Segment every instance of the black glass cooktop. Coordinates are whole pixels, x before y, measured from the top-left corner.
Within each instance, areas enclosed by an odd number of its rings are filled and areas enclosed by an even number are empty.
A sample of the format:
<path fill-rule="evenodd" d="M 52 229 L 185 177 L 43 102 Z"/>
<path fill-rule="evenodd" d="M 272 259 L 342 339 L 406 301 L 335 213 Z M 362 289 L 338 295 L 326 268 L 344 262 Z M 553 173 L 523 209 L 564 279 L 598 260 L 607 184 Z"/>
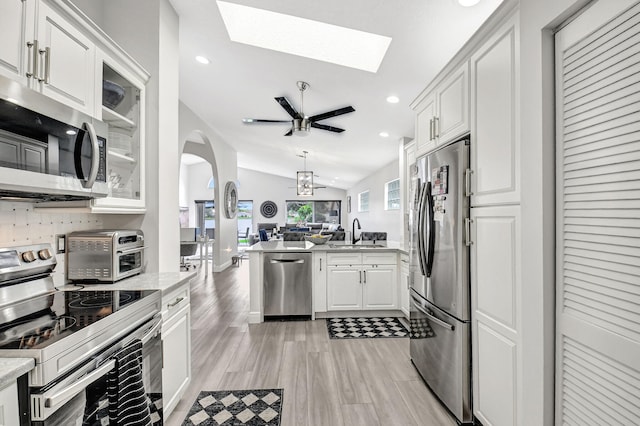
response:
<path fill-rule="evenodd" d="M 153 291 L 97 291 L 84 290 L 80 291 L 59 291 L 36 297 L 0 308 L 0 349 L 38 349 L 43 348 L 92 324 L 129 305 L 153 293 Z"/>

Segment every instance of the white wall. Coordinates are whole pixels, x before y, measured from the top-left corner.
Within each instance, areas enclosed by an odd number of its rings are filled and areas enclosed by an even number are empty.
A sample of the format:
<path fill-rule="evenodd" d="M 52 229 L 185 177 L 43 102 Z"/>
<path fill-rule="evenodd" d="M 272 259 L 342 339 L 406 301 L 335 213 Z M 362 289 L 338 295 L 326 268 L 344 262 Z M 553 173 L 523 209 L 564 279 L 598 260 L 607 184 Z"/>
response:
<path fill-rule="evenodd" d="M 354 218 L 358 218 L 362 226 L 361 231 L 374 232 L 387 232 L 387 238 L 389 241 L 402 242 L 402 217 L 401 210 L 385 210 L 385 184 L 390 181 L 399 178 L 399 161 L 396 159 L 359 182 L 347 191 L 347 195 L 351 197 L 351 212 L 348 216 L 348 229 L 351 230 L 351 224 Z M 358 212 L 358 194 L 369 189 L 369 212 Z"/>
<path fill-rule="evenodd" d="M 207 162 L 181 166 L 181 180 L 183 177 L 183 173 L 187 184 L 184 190 L 185 193 L 180 196 L 181 203 L 184 198 L 184 203 L 179 206 L 189 208 L 189 227 L 197 227 L 197 220 L 194 200 L 215 200 L 215 188 L 208 188 L 207 185 L 213 174 L 212 166 Z M 218 203 L 216 203 L 216 208 L 219 208 Z M 184 185 L 181 181 L 181 187 Z"/>
<path fill-rule="evenodd" d="M 218 132 L 211 128 L 203 121 L 184 103 L 180 102 L 179 107 L 179 152 L 182 153 L 186 150 L 207 160 L 207 167 L 213 170 L 216 183 L 213 199 L 218 200 L 222 199 L 225 184 L 229 181 L 237 181 L 237 152 L 221 137 Z M 216 231 L 214 249 L 214 271 L 220 271 L 231 265 L 231 257 L 237 250 L 237 218 L 229 219 L 224 217 L 223 208 L 216 208 Z M 176 155 L 174 159 L 177 168 L 179 167 L 180 155 Z M 196 143 L 193 138 L 194 132 L 198 138 Z M 176 220 L 176 233 L 179 229 Z M 177 211 L 177 203 L 173 208 Z"/>
<path fill-rule="evenodd" d="M 242 168 L 238 168 L 238 194 L 240 200 L 253 200 L 253 224 L 251 232 L 257 232 L 257 223 L 266 223 L 277 222 L 280 227 L 286 223 L 286 200 L 337 200 L 342 201 L 342 223 L 344 228 L 346 221 L 346 190 L 330 187 L 314 190 L 314 195 L 310 197 L 304 197 L 296 195 L 296 179 L 278 176 Z M 265 218 L 260 213 L 260 206 L 265 201 L 273 201 L 278 207 L 277 215 L 272 218 Z M 296 170 L 292 169 L 293 176 Z"/>

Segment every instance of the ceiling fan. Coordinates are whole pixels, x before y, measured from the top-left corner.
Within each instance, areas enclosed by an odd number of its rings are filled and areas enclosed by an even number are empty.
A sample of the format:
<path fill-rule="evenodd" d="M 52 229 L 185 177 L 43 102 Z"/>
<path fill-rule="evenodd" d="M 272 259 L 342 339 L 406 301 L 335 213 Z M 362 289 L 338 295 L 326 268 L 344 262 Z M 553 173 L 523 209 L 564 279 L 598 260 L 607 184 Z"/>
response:
<path fill-rule="evenodd" d="M 290 136 L 294 134 L 298 136 L 305 136 L 310 133 L 310 128 L 312 127 L 333 132 L 340 133 L 344 131 L 344 129 L 318 123 L 320 121 L 355 111 L 352 106 L 345 107 L 319 114 L 309 117 L 304 114 L 303 109 L 303 92 L 311 86 L 306 82 L 298 80 L 297 85 L 300 91 L 301 107 L 299 112 L 294 109 L 289 101 L 284 97 L 275 97 L 275 99 L 292 118 L 292 120 L 279 120 L 259 119 L 245 118 L 242 120 L 245 124 L 262 123 L 292 123 L 292 128 L 283 136 Z"/>

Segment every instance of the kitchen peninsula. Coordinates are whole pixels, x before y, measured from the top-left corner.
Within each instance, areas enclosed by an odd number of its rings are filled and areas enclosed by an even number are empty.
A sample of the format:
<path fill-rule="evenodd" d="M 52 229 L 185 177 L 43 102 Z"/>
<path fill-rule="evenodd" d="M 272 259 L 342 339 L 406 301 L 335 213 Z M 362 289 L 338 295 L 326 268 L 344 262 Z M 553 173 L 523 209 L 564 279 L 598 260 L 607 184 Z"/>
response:
<path fill-rule="evenodd" d="M 376 242 L 360 242 L 356 244 L 349 244 L 342 241 L 331 241 L 326 244 L 317 245 L 304 241 L 288 241 L 277 240 L 257 243 L 246 250 L 250 260 L 250 302 L 249 323 L 259 323 L 264 321 L 264 284 L 265 262 L 270 262 L 268 255 L 278 253 L 296 253 L 310 255 L 312 265 L 311 282 L 296 282 L 295 285 L 311 286 L 311 319 L 334 316 L 362 314 L 381 315 L 408 315 L 408 291 L 405 285 L 397 285 L 401 281 L 398 277 L 402 255 L 406 253 L 404 247 L 397 243 L 384 241 Z"/>

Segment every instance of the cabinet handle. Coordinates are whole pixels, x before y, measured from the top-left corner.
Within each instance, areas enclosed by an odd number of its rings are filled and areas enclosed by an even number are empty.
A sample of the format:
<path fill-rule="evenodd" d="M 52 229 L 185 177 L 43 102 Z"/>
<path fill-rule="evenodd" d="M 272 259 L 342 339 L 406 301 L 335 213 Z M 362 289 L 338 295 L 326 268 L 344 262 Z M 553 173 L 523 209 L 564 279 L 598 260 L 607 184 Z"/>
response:
<path fill-rule="evenodd" d="M 439 125 L 439 117 L 434 117 L 434 139 L 438 137 L 439 137 L 439 130 L 440 132 Z"/>
<path fill-rule="evenodd" d="M 27 44 L 28 51 L 27 56 L 28 63 L 27 61 L 27 69 L 26 76 L 29 78 L 33 77 L 33 67 L 34 57 L 33 52 L 34 46 L 34 42 L 29 41 L 29 42 L 25 43 Z"/>
<path fill-rule="evenodd" d="M 429 127 L 430 125 L 429 134 L 429 141 L 433 140 L 433 119 L 430 119 L 430 122 Z"/>
<path fill-rule="evenodd" d="M 364 282 L 366 285 L 366 271 L 367 270 L 363 271 L 364 277 Z"/>
<path fill-rule="evenodd" d="M 184 297 L 178 297 L 174 302 L 170 303 L 167 305 L 169 309 L 170 308 L 173 307 L 177 305 L 182 301 L 184 300 Z"/>
<path fill-rule="evenodd" d="M 37 51 L 39 55 L 38 62 L 38 63 L 42 64 L 42 67 L 39 71 L 41 72 L 36 73 L 36 78 L 37 78 L 39 82 L 41 82 L 45 81 L 46 77 L 46 49 L 38 49 Z"/>
<path fill-rule="evenodd" d="M 359 283 L 362 284 L 362 271 L 359 271 Z"/>
<path fill-rule="evenodd" d="M 49 85 L 50 81 L 50 70 L 51 52 L 50 47 L 46 47 L 45 50 L 45 56 L 44 75 L 45 73 L 44 79 L 44 83 Z"/>
<path fill-rule="evenodd" d="M 320 265 L 320 271 L 322 271 L 322 258 L 319 259 Z"/>
<path fill-rule="evenodd" d="M 473 170 L 469 168 L 465 170 L 465 196 L 469 197 L 470 196 L 474 194 L 471 190 L 471 174 L 473 174 Z"/>
<path fill-rule="evenodd" d="M 474 243 L 471 240 L 471 225 L 474 221 L 468 218 L 465 218 L 465 242 L 466 246 L 470 246 Z"/>

